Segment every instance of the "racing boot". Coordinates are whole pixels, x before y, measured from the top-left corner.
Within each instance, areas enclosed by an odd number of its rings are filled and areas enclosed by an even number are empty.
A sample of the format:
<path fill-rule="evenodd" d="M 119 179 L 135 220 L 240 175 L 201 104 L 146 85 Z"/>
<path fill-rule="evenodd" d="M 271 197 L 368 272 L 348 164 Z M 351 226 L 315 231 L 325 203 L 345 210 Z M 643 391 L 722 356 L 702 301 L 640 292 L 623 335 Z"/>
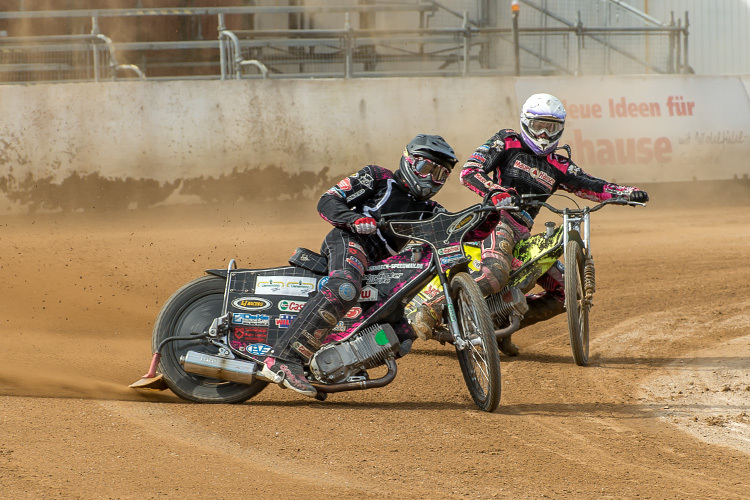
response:
<path fill-rule="evenodd" d="M 498 346 L 500 351 L 507 356 L 512 357 L 518 356 L 520 352 L 519 348 L 511 341 L 511 337 L 510 335 L 500 339 L 498 342 Z"/>
<path fill-rule="evenodd" d="M 336 270 L 331 273 L 329 278 L 316 295 L 310 299 L 290 325 L 287 333 L 278 340 L 264 361 L 260 376 L 307 396 L 316 397 L 317 390 L 310 384 L 305 375 L 303 365 L 307 365 L 333 328 L 357 300 L 361 290 L 361 277 L 345 270 Z"/>
<path fill-rule="evenodd" d="M 541 321 L 545 321 L 565 311 L 564 304 L 564 295 L 551 292 L 545 291 L 540 293 L 528 295 L 527 302 L 529 309 L 520 323 L 520 328 L 525 328 Z"/>
<path fill-rule="evenodd" d="M 280 339 L 262 362 L 262 369 L 259 376 L 309 397 L 315 397 L 317 393 L 316 389 L 310 384 L 306 377 L 303 366 L 308 363 L 314 354 L 321 346 L 325 338 L 331 330 L 343 316 L 345 312 L 323 294 L 319 293 L 307 303 L 298 316 L 292 322 L 289 327 L 289 331 Z"/>
<path fill-rule="evenodd" d="M 408 320 L 414 332 L 420 339 L 425 341 L 433 338 L 433 334 L 435 327 L 441 323 L 442 319 L 442 314 L 444 302 L 444 294 L 441 294 L 429 302 L 425 302 L 418 306 L 415 314 Z"/>
<path fill-rule="evenodd" d="M 513 260 L 513 250 L 515 243 L 515 237 L 514 232 L 507 222 L 501 221 L 490 236 L 482 242 L 481 265 L 481 274 L 475 278 L 480 290 L 485 297 L 501 290 L 507 283 Z"/>

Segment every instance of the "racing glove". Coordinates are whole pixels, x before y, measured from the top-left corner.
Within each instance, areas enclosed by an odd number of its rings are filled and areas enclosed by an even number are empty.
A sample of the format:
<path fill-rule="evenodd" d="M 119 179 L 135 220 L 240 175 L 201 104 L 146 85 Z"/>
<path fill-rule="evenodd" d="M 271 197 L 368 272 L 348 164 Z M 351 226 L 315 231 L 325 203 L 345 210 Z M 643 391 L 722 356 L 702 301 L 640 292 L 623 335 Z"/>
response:
<path fill-rule="evenodd" d="M 491 198 L 492 203 L 498 208 L 514 205 L 516 201 L 517 193 L 514 188 L 510 188 L 503 191 L 499 191 L 492 195 Z"/>
<path fill-rule="evenodd" d="M 629 194 L 628 200 L 632 202 L 645 203 L 649 201 L 649 197 L 646 191 L 639 190 L 635 190 Z"/>
<path fill-rule="evenodd" d="M 363 217 L 358 219 L 352 223 L 352 228 L 356 233 L 363 234 L 371 234 L 376 232 L 377 228 L 377 223 L 375 219 L 371 217 Z"/>

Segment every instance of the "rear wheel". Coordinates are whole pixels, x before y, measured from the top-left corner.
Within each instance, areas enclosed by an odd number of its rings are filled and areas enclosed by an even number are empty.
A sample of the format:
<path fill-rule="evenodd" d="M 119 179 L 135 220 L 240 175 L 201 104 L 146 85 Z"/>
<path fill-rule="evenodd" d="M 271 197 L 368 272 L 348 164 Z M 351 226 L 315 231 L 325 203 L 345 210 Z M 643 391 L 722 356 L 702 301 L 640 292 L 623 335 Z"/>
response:
<path fill-rule="evenodd" d="M 474 401 L 481 410 L 493 412 L 499 404 L 501 395 L 501 378 L 499 350 L 489 310 L 483 296 L 474 280 L 467 273 L 459 273 L 451 281 L 452 297 L 456 311 L 460 335 L 467 345 L 463 350 L 457 349 L 457 354 L 466 384 Z"/>
<path fill-rule="evenodd" d="M 567 315 L 571 349 L 575 363 L 580 366 L 587 366 L 589 355 L 589 321 L 588 317 L 590 305 L 586 299 L 583 287 L 584 281 L 584 257 L 580 244 L 576 241 L 569 241 L 566 247 L 564 280 L 565 284 L 565 304 Z"/>
<path fill-rule="evenodd" d="M 207 331 L 213 320 L 221 314 L 225 284 L 225 280 L 217 276 L 207 275 L 186 284 L 171 296 L 160 311 L 154 326 L 151 348 L 155 351 L 161 342 L 167 337 L 196 335 Z M 249 385 L 225 381 L 188 373 L 184 371 L 179 361 L 181 356 L 192 350 L 214 355 L 218 353 L 218 347 L 207 344 L 201 339 L 169 342 L 162 349 L 159 368 L 167 385 L 175 394 L 184 399 L 201 403 L 241 403 L 254 396 L 267 386 L 267 382 L 257 380 Z"/>

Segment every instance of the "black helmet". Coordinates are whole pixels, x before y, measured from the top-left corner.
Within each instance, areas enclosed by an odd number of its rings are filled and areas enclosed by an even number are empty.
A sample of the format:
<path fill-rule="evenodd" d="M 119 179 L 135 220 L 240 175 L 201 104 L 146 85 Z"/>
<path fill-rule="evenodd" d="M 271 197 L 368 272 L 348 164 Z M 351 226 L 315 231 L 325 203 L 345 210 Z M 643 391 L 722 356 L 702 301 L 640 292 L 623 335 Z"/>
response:
<path fill-rule="evenodd" d="M 400 161 L 400 169 L 396 172 L 397 176 L 417 200 L 425 200 L 431 198 L 441 189 L 458 160 L 452 147 L 439 135 L 433 135 L 419 134 L 407 144 Z"/>

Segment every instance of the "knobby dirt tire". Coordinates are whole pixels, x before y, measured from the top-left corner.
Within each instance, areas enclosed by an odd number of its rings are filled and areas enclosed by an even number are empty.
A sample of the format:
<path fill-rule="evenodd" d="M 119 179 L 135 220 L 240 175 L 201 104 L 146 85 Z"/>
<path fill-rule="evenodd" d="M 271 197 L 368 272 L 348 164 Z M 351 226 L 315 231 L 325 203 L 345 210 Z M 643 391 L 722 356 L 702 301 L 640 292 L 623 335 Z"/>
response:
<path fill-rule="evenodd" d="M 479 288 L 473 279 L 467 274 L 462 272 L 453 277 L 451 282 L 452 298 L 454 302 L 460 335 L 469 344 L 466 349 L 456 351 L 465 382 L 474 401 L 480 409 L 489 412 L 494 411 L 499 404 L 501 396 L 501 375 L 499 350 L 489 309 Z"/>
<path fill-rule="evenodd" d="M 565 285 L 565 304 L 567 315 L 571 352 L 577 366 L 587 366 L 589 357 L 589 306 L 586 300 L 583 287 L 584 283 L 584 256 L 580 244 L 576 241 L 569 241 L 566 246 L 564 279 Z"/>
<path fill-rule="evenodd" d="M 161 341 L 168 337 L 198 334 L 207 331 L 213 320 L 221 314 L 225 284 L 224 278 L 208 275 L 189 282 L 174 293 L 163 306 L 155 322 L 152 339 L 152 350 L 156 350 Z M 218 347 L 206 344 L 199 339 L 195 341 L 186 340 L 167 343 L 162 349 L 159 368 L 168 387 L 180 398 L 199 403 L 241 403 L 256 395 L 267 386 L 268 382 L 257 380 L 249 385 L 215 379 L 185 372 L 179 360 L 189 349 L 217 355 Z"/>

